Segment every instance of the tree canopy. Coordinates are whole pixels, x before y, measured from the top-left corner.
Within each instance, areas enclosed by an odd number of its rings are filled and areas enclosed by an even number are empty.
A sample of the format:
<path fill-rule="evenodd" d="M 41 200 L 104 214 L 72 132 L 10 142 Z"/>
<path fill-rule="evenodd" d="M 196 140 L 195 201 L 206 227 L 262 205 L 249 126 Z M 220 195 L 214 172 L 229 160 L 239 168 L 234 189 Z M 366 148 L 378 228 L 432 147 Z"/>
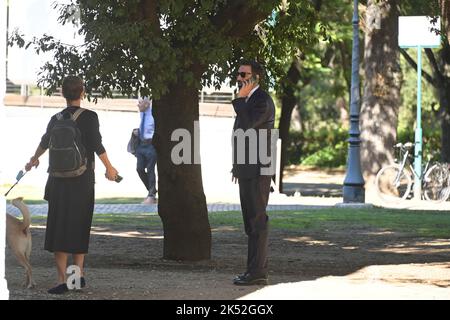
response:
<path fill-rule="evenodd" d="M 46 63 L 39 76 L 39 81 L 51 94 L 60 84 L 63 76 L 69 74 L 81 74 L 86 80 L 86 88 L 88 96 L 95 90 L 103 97 L 111 97 L 114 89 L 127 96 L 150 95 L 156 99 L 167 92 L 169 84 L 180 80 L 189 85 L 195 85 L 200 89 L 201 85 L 220 86 L 232 73 L 242 58 L 258 59 L 264 63 L 270 75 L 269 85 L 276 85 L 275 79 L 287 70 L 287 66 L 292 57 L 299 54 L 299 48 L 307 49 L 317 38 L 316 31 L 324 33 L 324 28 L 317 29 L 315 12 L 312 1 L 238 0 L 231 1 L 219 0 L 176 0 L 160 1 L 138 0 L 123 1 L 117 0 L 72 0 L 68 3 L 55 5 L 60 13 L 60 24 L 73 23 L 79 27 L 79 34 L 84 37 L 86 43 L 77 47 L 67 45 L 48 35 L 26 41 L 26 35 L 15 33 L 11 40 L 21 46 L 33 46 L 37 52 L 48 51 L 54 53 L 54 61 Z M 200 76 L 201 82 L 196 81 Z"/>

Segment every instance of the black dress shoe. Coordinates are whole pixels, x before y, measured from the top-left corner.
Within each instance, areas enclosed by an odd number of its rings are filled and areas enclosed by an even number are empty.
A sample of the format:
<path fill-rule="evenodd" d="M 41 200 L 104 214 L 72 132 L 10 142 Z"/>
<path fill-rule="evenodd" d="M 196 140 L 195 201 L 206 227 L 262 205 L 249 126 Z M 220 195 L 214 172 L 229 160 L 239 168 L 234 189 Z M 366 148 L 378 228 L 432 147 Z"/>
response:
<path fill-rule="evenodd" d="M 246 272 L 245 273 L 238 275 L 232 280 L 234 281 L 239 280 L 245 277 L 250 273 Z"/>
<path fill-rule="evenodd" d="M 47 292 L 51 294 L 63 294 L 69 291 L 69 290 L 66 284 L 64 283 L 63 283 L 48 290 Z"/>
<path fill-rule="evenodd" d="M 251 285 L 268 285 L 268 277 L 264 275 L 262 276 L 255 276 L 248 273 L 240 277 L 238 277 L 234 279 L 233 283 L 236 285 L 246 286 Z"/>
<path fill-rule="evenodd" d="M 80 280 L 80 284 L 81 288 L 85 288 L 86 286 L 86 281 L 84 277 L 81 277 Z"/>

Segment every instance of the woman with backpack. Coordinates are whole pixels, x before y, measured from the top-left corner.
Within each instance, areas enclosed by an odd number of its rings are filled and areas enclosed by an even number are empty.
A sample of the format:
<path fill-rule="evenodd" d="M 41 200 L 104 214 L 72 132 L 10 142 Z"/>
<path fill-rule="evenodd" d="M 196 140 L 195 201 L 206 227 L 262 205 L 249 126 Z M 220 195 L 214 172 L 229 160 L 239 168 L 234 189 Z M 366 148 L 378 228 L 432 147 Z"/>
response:
<path fill-rule="evenodd" d="M 25 167 L 27 171 L 39 165 L 39 157 L 49 148 L 49 175 L 45 189 L 44 199 L 48 201 L 48 211 L 44 249 L 54 253 L 58 277 L 58 285 L 47 291 L 53 294 L 61 294 L 67 292 L 69 289 L 66 283 L 66 273 L 68 256 L 72 254 L 74 264 L 79 267 L 79 285 L 84 288 L 86 284 L 84 276 L 84 259 L 88 251 L 90 231 L 94 207 L 95 160 L 94 153 L 99 157 L 106 169 L 106 179 L 113 181 L 118 178 L 118 171 L 111 165 L 102 142 L 97 113 L 80 107 L 81 101 L 84 97 L 84 84 L 81 78 L 74 76 L 68 76 L 63 80 L 62 93 L 66 99 L 67 107 L 62 111 L 51 118 L 46 131 L 35 153 Z"/>

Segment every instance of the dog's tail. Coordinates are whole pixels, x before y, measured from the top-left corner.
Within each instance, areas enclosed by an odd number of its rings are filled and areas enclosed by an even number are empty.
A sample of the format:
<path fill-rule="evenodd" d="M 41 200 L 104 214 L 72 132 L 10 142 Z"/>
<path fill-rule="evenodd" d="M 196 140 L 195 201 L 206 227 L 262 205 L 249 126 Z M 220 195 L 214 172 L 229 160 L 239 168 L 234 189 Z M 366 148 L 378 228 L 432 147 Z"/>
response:
<path fill-rule="evenodd" d="M 12 204 L 20 210 L 22 214 L 23 218 L 22 225 L 23 223 L 23 231 L 25 231 L 29 227 L 31 223 L 31 219 L 30 214 L 28 207 L 24 204 L 23 199 L 24 198 L 17 198 L 13 200 L 12 199 Z"/>

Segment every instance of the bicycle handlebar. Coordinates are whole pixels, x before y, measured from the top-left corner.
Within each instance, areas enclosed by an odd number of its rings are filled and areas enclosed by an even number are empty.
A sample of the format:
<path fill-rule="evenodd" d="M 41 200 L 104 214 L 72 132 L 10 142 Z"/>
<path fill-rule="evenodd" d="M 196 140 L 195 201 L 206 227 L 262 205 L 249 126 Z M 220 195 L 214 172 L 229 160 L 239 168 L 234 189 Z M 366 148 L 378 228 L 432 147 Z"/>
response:
<path fill-rule="evenodd" d="M 394 148 L 408 149 L 414 147 L 414 143 L 410 142 L 408 142 L 404 144 L 400 143 L 397 143 L 395 146 L 394 144 Z"/>

